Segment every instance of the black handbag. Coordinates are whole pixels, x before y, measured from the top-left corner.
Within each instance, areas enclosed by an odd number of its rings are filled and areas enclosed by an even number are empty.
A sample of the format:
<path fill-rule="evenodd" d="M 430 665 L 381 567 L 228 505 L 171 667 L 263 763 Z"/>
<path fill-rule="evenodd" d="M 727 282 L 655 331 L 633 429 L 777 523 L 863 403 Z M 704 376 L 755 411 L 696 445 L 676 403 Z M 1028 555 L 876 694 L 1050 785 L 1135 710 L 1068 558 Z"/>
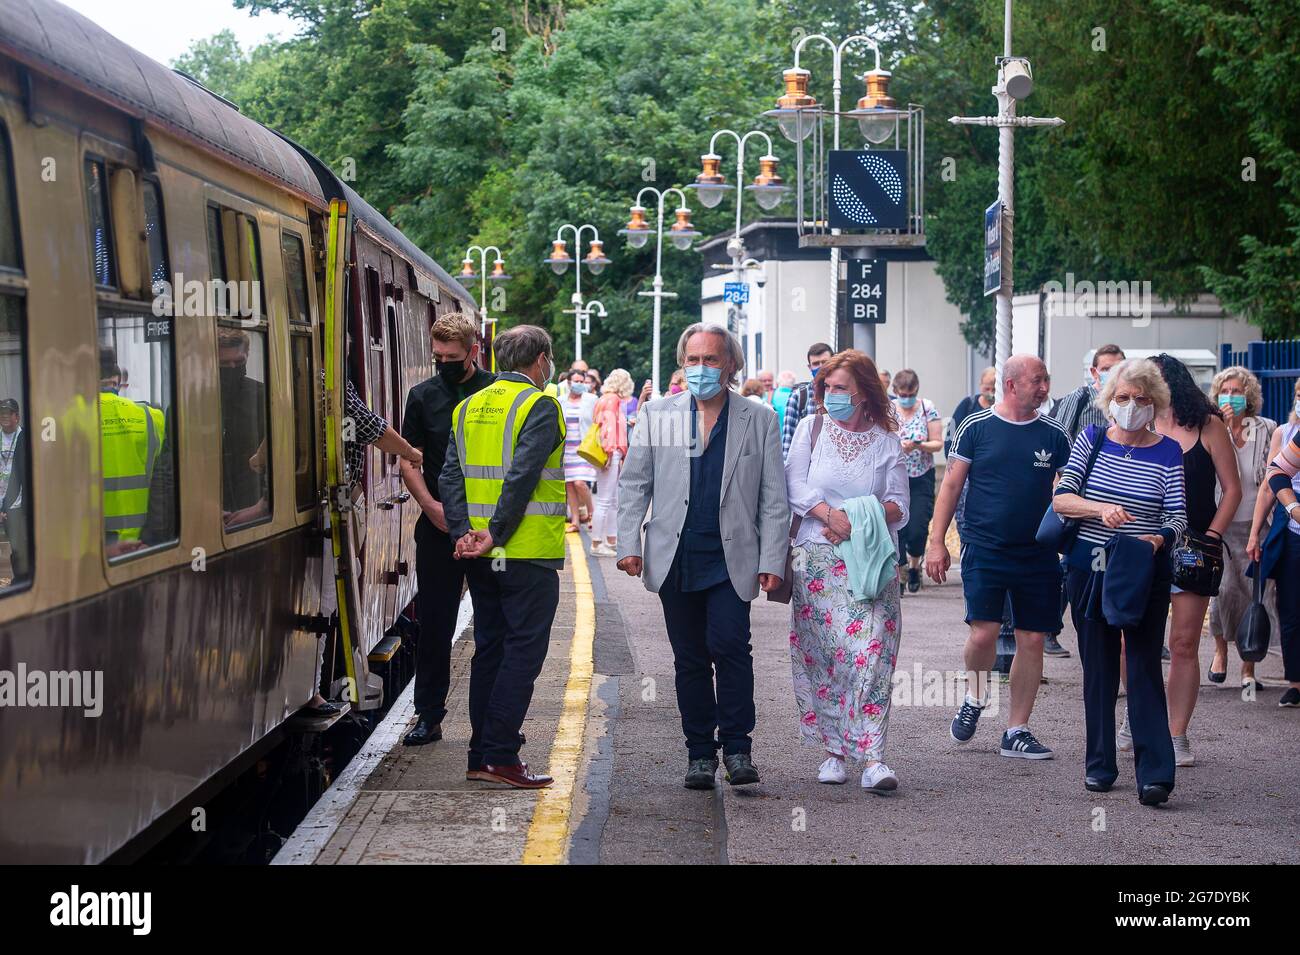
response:
<path fill-rule="evenodd" d="M 1059 554 L 1065 554 L 1072 548 L 1082 522 L 1076 518 L 1065 518 L 1059 515 L 1049 502 L 1036 533 L 1035 541 Z M 1099 427 L 1079 485 L 1080 495 L 1084 491 L 1089 476 L 1104 441 L 1105 429 Z"/>
<path fill-rule="evenodd" d="M 1180 535 L 1170 554 L 1172 583 L 1183 591 L 1209 597 L 1217 596 L 1224 569 L 1223 551 L 1224 545 L 1222 541 L 1189 530 Z"/>
<path fill-rule="evenodd" d="M 1253 600 L 1240 620 L 1235 636 L 1238 652 L 1243 661 L 1254 663 L 1263 660 L 1267 654 L 1271 635 L 1271 623 L 1263 601 L 1265 580 L 1258 562 L 1252 562 L 1255 572 L 1253 587 Z"/>

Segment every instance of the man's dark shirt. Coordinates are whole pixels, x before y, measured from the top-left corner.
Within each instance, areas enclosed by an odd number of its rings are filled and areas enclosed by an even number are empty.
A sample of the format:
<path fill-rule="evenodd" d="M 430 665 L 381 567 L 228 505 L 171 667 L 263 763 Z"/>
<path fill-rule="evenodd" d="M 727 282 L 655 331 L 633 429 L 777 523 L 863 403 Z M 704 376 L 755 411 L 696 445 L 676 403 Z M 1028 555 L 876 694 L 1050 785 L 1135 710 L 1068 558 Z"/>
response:
<path fill-rule="evenodd" d="M 458 403 L 492 383 L 496 378 L 491 372 L 475 367 L 471 377 L 463 383 L 452 383 L 440 375 L 435 375 L 413 387 L 409 393 L 402 425 L 402 436 L 409 443 L 423 452 L 424 460 L 422 471 L 425 482 L 434 500 L 441 501 L 438 479 L 444 463 L 453 425 L 453 411 Z"/>
<path fill-rule="evenodd" d="M 719 523 L 722 476 L 726 445 L 729 408 L 725 404 L 711 432 L 708 444 L 704 451 L 691 457 L 690 498 L 682 535 L 675 561 L 678 591 L 689 592 L 704 590 L 729 580 Z M 699 441 L 696 400 L 691 398 L 691 432 L 693 441 Z"/>

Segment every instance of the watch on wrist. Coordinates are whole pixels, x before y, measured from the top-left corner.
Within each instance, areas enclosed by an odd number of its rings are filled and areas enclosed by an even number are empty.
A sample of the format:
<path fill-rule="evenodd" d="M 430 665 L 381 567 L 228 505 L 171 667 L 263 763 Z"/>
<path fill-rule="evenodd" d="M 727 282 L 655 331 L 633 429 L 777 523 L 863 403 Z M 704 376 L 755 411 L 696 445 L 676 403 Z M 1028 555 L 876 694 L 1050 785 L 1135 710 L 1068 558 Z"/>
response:
<path fill-rule="evenodd" d="M 1300 501 L 1295 501 L 1290 504 L 1285 506 L 1285 510 L 1289 517 L 1291 515 L 1294 508 L 1300 507 Z"/>

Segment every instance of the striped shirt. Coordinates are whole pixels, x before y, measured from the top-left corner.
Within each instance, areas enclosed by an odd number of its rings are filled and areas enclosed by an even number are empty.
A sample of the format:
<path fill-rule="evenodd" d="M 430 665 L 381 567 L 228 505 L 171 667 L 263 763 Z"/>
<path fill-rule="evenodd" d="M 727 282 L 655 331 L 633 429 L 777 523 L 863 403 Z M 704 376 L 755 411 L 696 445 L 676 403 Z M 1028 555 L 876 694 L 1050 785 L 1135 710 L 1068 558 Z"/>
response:
<path fill-rule="evenodd" d="M 1095 404 L 1096 393 L 1086 384 L 1056 401 L 1049 414 L 1065 428 L 1071 441 L 1075 440 L 1080 432 L 1088 426 L 1108 426 L 1109 422 L 1108 418 Z"/>
<path fill-rule="evenodd" d="M 1135 519 L 1117 528 L 1109 528 L 1097 517 L 1082 518 L 1075 548 L 1070 557 L 1070 563 L 1089 567 L 1093 552 L 1117 534 L 1135 536 L 1163 534 L 1167 547 L 1187 526 L 1182 450 L 1177 441 L 1166 437 L 1151 446 L 1130 449 L 1104 437 L 1102 448 L 1082 490 L 1080 484 L 1092 447 L 1095 429 L 1089 426 L 1077 437 L 1055 493 L 1075 493 L 1090 501 L 1121 505 Z"/>

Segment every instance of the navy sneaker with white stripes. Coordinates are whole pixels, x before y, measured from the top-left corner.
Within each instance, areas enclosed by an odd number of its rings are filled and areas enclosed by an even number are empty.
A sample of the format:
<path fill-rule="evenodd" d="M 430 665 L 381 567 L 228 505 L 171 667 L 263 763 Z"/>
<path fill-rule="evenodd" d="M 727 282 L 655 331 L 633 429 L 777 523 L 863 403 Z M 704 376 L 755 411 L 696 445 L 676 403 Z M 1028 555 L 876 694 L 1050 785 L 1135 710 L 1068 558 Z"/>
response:
<path fill-rule="evenodd" d="M 954 740 L 960 743 L 968 742 L 973 736 L 976 730 L 982 708 L 965 699 L 958 713 L 951 723 L 950 732 Z"/>
<path fill-rule="evenodd" d="M 1001 756 L 1031 759 L 1049 759 L 1053 757 L 1053 752 L 1042 744 L 1027 730 L 1021 729 L 1012 734 L 1006 731 L 1002 737 L 1000 752 Z"/>

